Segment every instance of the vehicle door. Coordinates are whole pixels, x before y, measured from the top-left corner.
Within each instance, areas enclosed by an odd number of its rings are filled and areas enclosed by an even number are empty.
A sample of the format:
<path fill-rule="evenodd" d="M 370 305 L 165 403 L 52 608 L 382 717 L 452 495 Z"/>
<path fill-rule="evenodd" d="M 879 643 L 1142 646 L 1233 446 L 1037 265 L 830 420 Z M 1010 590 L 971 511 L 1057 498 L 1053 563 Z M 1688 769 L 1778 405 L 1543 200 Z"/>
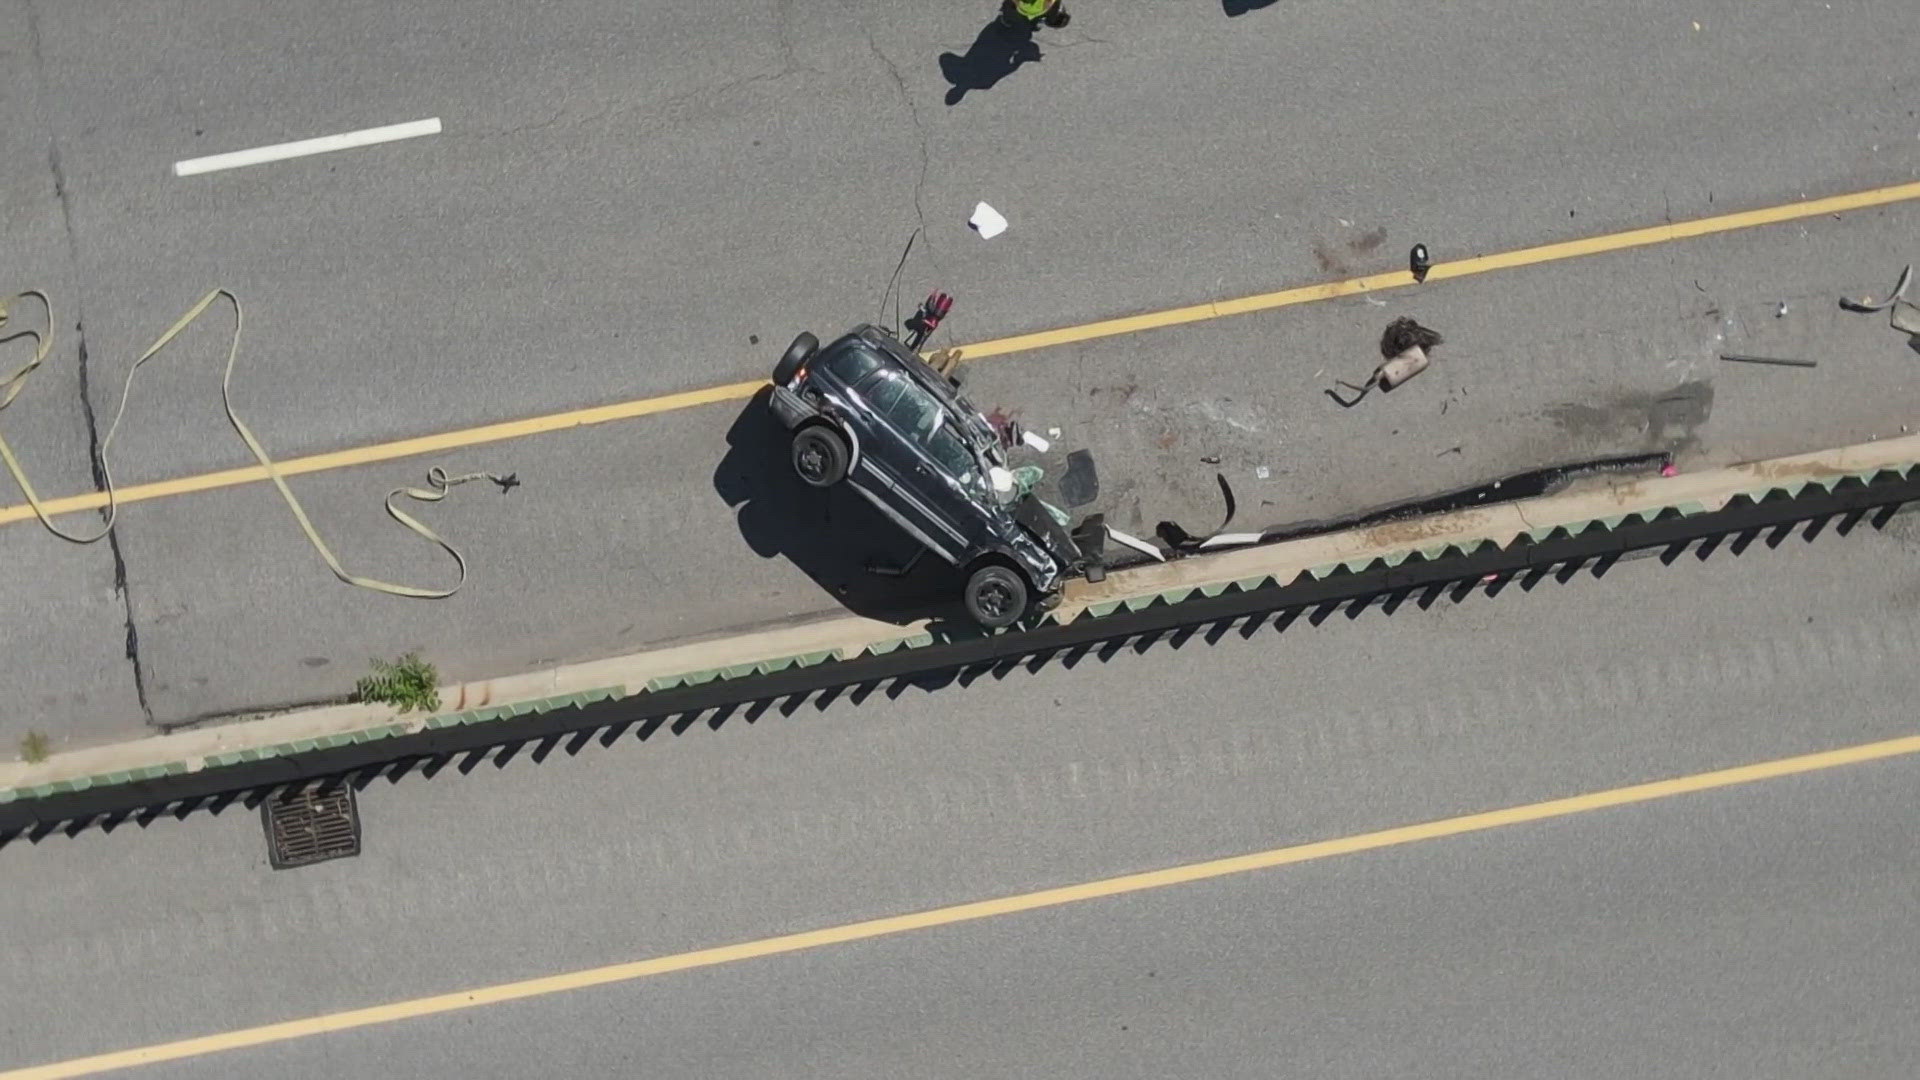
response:
<path fill-rule="evenodd" d="M 871 401 L 877 394 L 886 395 L 885 364 L 878 356 L 866 348 L 854 347 L 839 351 L 822 363 L 813 375 L 840 427 L 850 440 L 853 458 L 846 481 L 865 498 L 886 510 L 894 498 L 893 470 L 886 466 L 887 460 L 898 455 L 891 429 L 880 423 Z"/>
<path fill-rule="evenodd" d="M 888 371 L 887 385 L 876 389 L 869 399 L 878 420 L 892 431 L 893 452 L 887 455 L 896 494 L 895 507 L 907 520 L 910 530 L 950 562 L 958 561 L 968 551 L 970 533 L 960 516 L 959 493 L 939 461 L 931 455 L 930 442 L 942 429 L 944 411 L 939 401 L 904 373 Z"/>

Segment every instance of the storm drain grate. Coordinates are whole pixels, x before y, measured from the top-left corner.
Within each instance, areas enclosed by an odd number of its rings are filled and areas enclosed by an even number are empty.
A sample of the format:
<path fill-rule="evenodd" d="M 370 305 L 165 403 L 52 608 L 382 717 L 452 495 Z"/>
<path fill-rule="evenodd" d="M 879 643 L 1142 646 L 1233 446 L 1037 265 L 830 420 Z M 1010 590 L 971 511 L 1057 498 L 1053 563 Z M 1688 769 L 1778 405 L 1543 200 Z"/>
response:
<path fill-rule="evenodd" d="M 324 791 L 309 789 L 289 795 L 275 795 L 262 804 L 263 823 L 268 842 L 271 867 L 277 869 L 297 868 L 333 859 L 358 855 L 360 848 L 360 827 L 353 787 L 341 784 Z"/>

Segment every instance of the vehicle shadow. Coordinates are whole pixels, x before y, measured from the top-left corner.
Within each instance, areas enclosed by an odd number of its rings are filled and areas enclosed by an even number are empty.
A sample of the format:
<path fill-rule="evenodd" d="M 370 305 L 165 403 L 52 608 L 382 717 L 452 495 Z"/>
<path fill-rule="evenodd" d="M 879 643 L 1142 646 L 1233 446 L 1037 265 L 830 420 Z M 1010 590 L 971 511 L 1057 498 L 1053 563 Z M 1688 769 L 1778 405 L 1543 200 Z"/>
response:
<path fill-rule="evenodd" d="M 855 615 L 903 624 L 924 617 L 951 618 L 960 613 L 958 571 L 931 554 L 920 559 L 906 575 L 873 573 L 871 566 L 900 568 L 913 558 L 920 546 L 845 483 L 823 490 L 809 487 L 796 476 L 789 460 L 790 435 L 773 416 L 766 403 L 771 388 L 765 388 L 738 414 L 727 434 L 728 450 L 713 473 L 714 490 L 735 513 L 738 529 L 752 551 L 763 559 L 784 558 L 807 575 L 826 593 Z"/>
<path fill-rule="evenodd" d="M 945 98 L 947 106 L 957 105 L 969 91 L 990 89 L 1025 63 L 1039 61 L 1043 55 L 1030 31 L 1005 27 L 997 19 L 987 23 L 964 55 L 945 53 L 939 57 L 940 70 L 951 86 Z"/>

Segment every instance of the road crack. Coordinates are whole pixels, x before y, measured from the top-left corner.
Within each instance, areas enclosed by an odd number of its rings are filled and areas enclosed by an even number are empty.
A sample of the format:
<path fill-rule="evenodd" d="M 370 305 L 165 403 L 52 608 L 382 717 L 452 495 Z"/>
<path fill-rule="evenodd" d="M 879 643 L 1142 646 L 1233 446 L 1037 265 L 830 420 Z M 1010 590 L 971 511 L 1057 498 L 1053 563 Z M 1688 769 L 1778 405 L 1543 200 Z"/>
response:
<path fill-rule="evenodd" d="M 47 160 L 75 282 L 77 365 L 80 403 L 88 437 L 90 468 L 96 490 L 106 490 L 107 480 L 101 453 L 100 435 L 91 395 L 90 358 L 84 334 L 83 277 L 69 191 L 51 115 L 46 116 Z M 137 701 L 149 726 L 155 722 L 146 687 L 146 679 L 135 617 L 129 589 L 127 566 L 116 529 L 112 529 L 106 535 L 113 562 L 115 595 L 120 599 L 124 613 L 124 654 L 130 666 Z M 30 0 L 26 5 L 30 48 L 41 95 L 50 98 L 36 5 Z M 102 521 L 106 520 L 107 510 L 101 509 Z"/>
<path fill-rule="evenodd" d="M 938 254 L 932 237 L 928 234 L 924 203 L 924 193 L 930 170 L 930 137 L 924 120 L 899 67 L 879 46 L 871 29 L 855 18 L 865 37 L 870 53 L 885 70 L 908 114 L 908 118 L 916 137 L 919 166 L 912 192 L 912 201 L 919 231 L 925 238 L 929 256 L 935 267 L 936 273 L 940 272 Z"/>

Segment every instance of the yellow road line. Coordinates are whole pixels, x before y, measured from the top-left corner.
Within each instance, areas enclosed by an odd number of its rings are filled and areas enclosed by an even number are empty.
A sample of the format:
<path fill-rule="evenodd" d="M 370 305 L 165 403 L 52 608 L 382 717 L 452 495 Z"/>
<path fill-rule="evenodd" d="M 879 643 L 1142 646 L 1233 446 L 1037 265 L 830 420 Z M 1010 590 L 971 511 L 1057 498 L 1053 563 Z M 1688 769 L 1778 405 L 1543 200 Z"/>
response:
<path fill-rule="evenodd" d="M 0 1080 L 58 1080 L 463 1010 L 974 921 L 1460 835 L 1920 753 L 1920 735 L 1915 735 L 1356 835 L 798 933 L 317 1016 L 4 1072 Z"/>
<path fill-rule="evenodd" d="M 1920 181 L 1859 192 L 1597 236 L 1437 264 L 1429 271 L 1428 282 L 1447 280 L 1920 199 Z M 451 431 L 436 435 L 367 445 L 281 461 L 283 474 L 296 475 L 369 464 L 748 398 L 766 384 L 755 380 Z M 1398 271 L 1171 309 L 980 342 L 959 348 L 967 359 L 975 360 L 1107 337 L 1405 287 L 1415 284 L 1409 271 Z M 267 480 L 265 469 L 251 466 L 120 488 L 119 502 L 132 503 Z M 94 492 L 46 501 L 50 515 L 104 508 L 107 501 L 103 493 Z M 0 506 L 0 526 L 33 519 L 30 505 Z"/>

